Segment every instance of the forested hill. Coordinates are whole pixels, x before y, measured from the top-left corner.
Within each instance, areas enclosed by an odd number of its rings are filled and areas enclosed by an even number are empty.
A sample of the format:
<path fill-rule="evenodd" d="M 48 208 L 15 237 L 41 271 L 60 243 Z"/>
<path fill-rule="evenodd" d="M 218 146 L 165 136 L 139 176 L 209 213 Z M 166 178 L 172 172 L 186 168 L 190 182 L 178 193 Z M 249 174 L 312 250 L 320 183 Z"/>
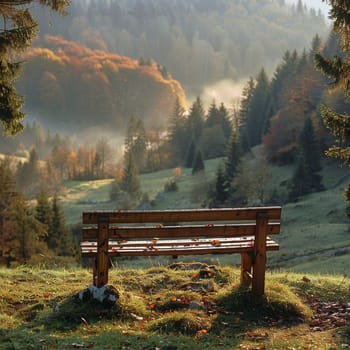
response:
<path fill-rule="evenodd" d="M 77 41 L 93 49 L 101 49 L 137 59 L 144 58 L 151 58 L 165 66 L 175 79 L 181 82 L 188 94 L 199 95 L 203 86 L 224 78 L 235 79 L 246 78 L 256 74 L 263 65 L 269 73 L 273 70 L 286 50 L 302 50 L 310 46 L 312 37 L 317 33 L 325 40 L 329 30 L 323 15 L 316 10 L 308 8 L 301 2 L 297 5 L 291 5 L 282 0 L 262 0 L 256 1 L 234 0 L 161 0 L 73 0 L 68 10 L 69 15 L 63 18 L 52 15 L 49 19 L 46 13 L 42 12 L 37 14 L 40 24 L 41 38 L 48 34 L 55 35 L 59 34 L 68 40 Z"/>
<path fill-rule="evenodd" d="M 146 125 L 163 126 L 166 120 L 165 116 L 170 114 L 177 98 L 185 108 L 186 103 L 184 91 L 179 83 L 170 76 L 164 67 L 151 60 L 137 60 L 100 50 L 93 50 L 77 42 L 69 41 L 59 36 L 52 36 L 46 35 L 42 47 L 31 48 L 23 55 L 27 62 L 26 68 L 20 82 L 20 88 L 26 96 L 26 107 L 33 113 L 39 116 L 45 116 L 46 122 L 51 121 L 57 126 L 61 123 L 70 128 L 83 125 L 85 129 L 96 125 L 98 120 L 99 126 L 108 129 L 124 126 L 131 115 L 141 115 Z"/>

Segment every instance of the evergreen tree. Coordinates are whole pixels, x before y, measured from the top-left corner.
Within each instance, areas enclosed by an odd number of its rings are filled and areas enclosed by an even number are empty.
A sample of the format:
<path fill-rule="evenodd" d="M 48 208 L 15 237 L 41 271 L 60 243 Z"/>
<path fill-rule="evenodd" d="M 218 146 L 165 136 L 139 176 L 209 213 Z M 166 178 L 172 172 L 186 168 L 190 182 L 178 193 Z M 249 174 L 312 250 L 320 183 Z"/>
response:
<path fill-rule="evenodd" d="M 220 123 L 219 111 L 216 105 L 216 103 L 214 100 L 209 107 L 208 114 L 204 124 L 206 128 L 207 127 L 212 127 L 215 125 Z"/>
<path fill-rule="evenodd" d="M 196 145 L 192 138 L 192 140 L 187 151 L 186 158 L 186 160 L 185 167 L 190 168 L 193 166 L 195 156 L 196 152 Z"/>
<path fill-rule="evenodd" d="M 350 18 L 348 14 L 350 13 L 350 2 L 342 0 L 328 0 L 331 6 L 330 13 L 330 17 L 333 21 L 333 28 L 335 32 L 339 34 L 341 47 L 343 55 L 335 55 L 333 59 L 330 59 L 318 52 L 315 56 L 316 67 L 320 69 L 324 74 L 333 80 L 333 86 L 343 88 L 345 93 L 345 98 L 349 101 L 350 89 Z M 348 143 L 350 132 L 350 116 L 333 110 L 325 106 L 321 106 L 320 111 L 325 124 L 330 131 L 336 138 L 336 144 L 326 151 L 327 156 L 339 159 L 343 162 L 349 165 L 350 153 L 350 148 Z M 346 197 L 348 204 L 350 204 L 350 198 Z"/>
<path fill-rule="evenodd" d="M 52 212 L 52 208 L 50 204 L 47 192 L 44 186 L 42 185 L 40 189 L 40 191 L 37 197 L 37 203 L 35 209 L 35 218 L 45 226 L 46 234 L 46 235 L 45 239 L 48 244 L 48 232 L 51 227 L 52 223 L 52 218 L 53 214 Z"/>
<path fill-rule="evenodd" d="M 54 10 L 62 13 L 69 2 L 68 0 L 49 0 L 45 1 L 39 0 L 13 0 L 11 1 L 0 1 L 0 15 L 3 20 L 3 25 L 0 31 L 0 41 L 1 45 L 0 54 L 0 119 L 6 132 L 10 134 L 15 134 L 23 129 L 22 120 L 25 114 L 21 111 L 24 102 L 23 97 L 19 96 L 14 85 L 15 81 L 21 73 L 22 63 L 13 61 L 13 57 L 31 44 L 38 31 L 38 25 L 31 15 L 29 10 L 33 3 L 37 3 L 51 7 Z"/>
<path fill-rule="evenodd" d="M 204 128 L 203 128 L 201 137 L 199 141 L 199 147 L 201 150 L 203 158 L 206 159 L 221 157 L 225 155 L 225 150 L 232 128 L 228 112 L 226 108 L 222 102 L 218 109 L 214 100 L 209 108 L 207 118 L 204 123 Z"/>
<path fill-rule="evenodd" d="M 4 259 L 7 263 L 8 267 L 11 261 L 7 259 L 9 249 L 7 246 L 7 236 L 5 226 L 9 216 L 9 208 L 13 199 L 17 194 L 15 191 L 15 186 L 14 175 L 11 169 L 11 164 L 10 159 L 8 157 L 0 161 L 0 260 Z"/>
<path fill-rule="evenodd" d="M 221 103 L 218 112 L 218 116 L 219 122 L 223 130 L 225 138 L 228 140 L 231 134 L 233 129 L 232 126 L 229 113 L 227 109 L 224 104 L 225 103 Z"/>
<path fill-rule="evenodd" d="M 124 192 L 128 193 L 131 197 L 131 198 L 136 199 L 140 197 L 141 193 L 141 185 L 140 183 L 138 170 L 134 159 L 133 153 L 127 153 L 126 156 L 125 165 L 122 178 L 121 184 L 121 188 Z"/>
<path fill-rule="evenodd" d="M 306 118 L 299 142 L 300 147 L 304 155 L 305 161 L 309 170 L 310 174 L 309 175 L 313 190 L 318 191 L 323 190 L 322 179 L 321 175 L 317 174 L 322 170 L 321 159 L 321 153 L 319 141 L 316 136 L 311 118 Z"/>
<path fill-rule="evenodd" d="M 202 102 L 201 98 L 198 96 L 191 106 L 188 117 L 187 118 L 187 127 L 188 135 L 189 139 L 199 140 L 202 133 L 202 130 L 204 126 L 205 113 Z"/>
<path fill-rule="evenodd" d="M 194 174 L 204 170 L 205 169 L 205 165 L 203 161 L 202 155 L 200 150 L 198 150 L 195 155 L 192 171 L 192 174 Z"/>
<path fill-rule="evenodd" d="M 228 189 L 230 184 L 227 183 L 227 180 L 223 165 L 221 164 L 220 164 L 217 169 L 216 177 L 215 182 L 215 189 L 213 194 L 211 194 L 211 201 L 210 206 L 213 207 L 220 207 L 224 205 L 227 201 L 229 197 L 229 193 Z"/>
<path fill-rule="evenodd" d="M 236 174 L 240 161 L 241 154 L 239 140 L 237 131 L 233 131 L 229 140 L 227 149 L 226 153 L 225 170 L 226 179 L 227 183 L 231 183 Z"/>
<path fill-rule="evenodd" d="M 292 202 L 296 200 L 301 196 L 307 194 L 311 192 L 311 187 L 309 174 L 309 170 L 305 160 L 304 153 L 300 152 L 296 168 L 292 177 L 291 182 L 289 194 L 289 198 Z"/>
<path fill-rule="evenodd" d="M 125 151 L 124 155 L 132 154 L 133 160 L 138 168 L 140 172 L 145 168 L 146 164 L 146 158 L 147 142 L 146 133 L 143 121 L 139 118 L 132 116 L 128 122 L 127 131 L 127 135 L 125 141 Z"/>
<path fill-rule="evenodd" d="M 240 148 L 243 154 L 249 151 L 250 149 L 249 139 L 248 138 L 247 121 L 250 110 L 251 101 L 255 86 L 254 78 L 250 78 L 246 85 L 243 89 L 241 103 L 240 101 L 239 117 L 238 126 L 239 130 L 240 142 Z"/>
<path fill-rule="evenodd" d="M 168 143 L 172 157 L 173 164 L 174 166 L 181 165 L 185 163 L 186 148 L 187 144 L 185 129 L 185 119 L 184 115 L 185 111 L 181 105 L 178 97 L 175 102 L 174 108 L 172 114 L 170 115 L 168 129 Z"/>
<path fill-rule="evenodd" d="M 257 78 L 256 85 L 253 92 L 250 102 L 249 108 L 249 112 L 247 116 L 247 132 L 249 144 L 252 147 L 260 144 L 262 139 L 262 135 L 267 131 L 266 128 L 269 122 L 271 116 L 270 93 L 270 84 L 268 78 L 264 69 L 262 68 Z"/>
<path fill-rule="evenodd" d="M 299 156 L 297 162 L 297 166 L 291 181 L 291 187 L 289 196 L 291 200 L 296 200 L 299 196 L 323 190 L 324 188 L 322 184 L 322 176 L 318 173 L 322 169 L 321 165 L 320 154 L 321 154 L 319 144 L 314 131 L 311 119 L 307 118 L 305 121 L 303 130 L 301 134 L 299 143 L 300 147 Z"/>
<path fill-rule="evenodd" d="M 52 202 L 52 218 L 48 233 L 48 247 L 56 252 L 60 256 L 74 256 L 76 252 L 74 241 L 70 231 L 66 223 L 64 213 L 58 199 L 57 195 L 54 195 Z"/>
<path fill-rule="evenodd" d="M 16 177 L 19 188 L 24 195 L 28 197 L 35 195 L 38 189 L 38 180 L 40 177 L 39 160 L 38 155 L 34 147 L 30 152 L 28 161 L 24 163 L 19 163 L 18 165 Z"/>

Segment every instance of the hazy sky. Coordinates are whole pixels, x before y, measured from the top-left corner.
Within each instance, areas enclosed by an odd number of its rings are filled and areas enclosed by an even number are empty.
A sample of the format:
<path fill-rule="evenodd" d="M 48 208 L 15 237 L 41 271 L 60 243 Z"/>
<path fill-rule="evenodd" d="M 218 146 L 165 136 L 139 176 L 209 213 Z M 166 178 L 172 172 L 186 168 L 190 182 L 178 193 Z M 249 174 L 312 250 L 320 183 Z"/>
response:
<path fill-rule="evenodd" d="M 320 9 L 326 14 L 324 15 L 328 15 L 328 11 L 329 7 L 324 1 L 320 0 L 303 0 L 302 2 L 307 5 L 308 8 L 313 8 L 317 10 Z M 299 1 L 297 0 L 287 0 L 287 2 L 292 3 L 296 3 Z"/>

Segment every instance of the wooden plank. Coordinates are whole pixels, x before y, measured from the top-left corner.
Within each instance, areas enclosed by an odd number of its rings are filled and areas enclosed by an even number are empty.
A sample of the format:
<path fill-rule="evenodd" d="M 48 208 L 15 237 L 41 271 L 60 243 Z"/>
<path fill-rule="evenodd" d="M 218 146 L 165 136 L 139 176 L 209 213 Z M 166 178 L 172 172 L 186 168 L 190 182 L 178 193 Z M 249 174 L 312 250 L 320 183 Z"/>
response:
<path fill-rule="evenodd" d="M 97 257 L 96 280 L 95 285 L 99 288 L 107 284 L 108 282 L 109 257 L 108 246 L 108 228 L 109 226 L 108 221 L 100 221 L 98 225 L 98 232 L 97 253 Z"/>
<path fill-rule="evenodd" d="M 241 273 L 240 282 L 242 287 L 247 288 L 251 284 L 252 278 L 252 258 L 251 253 L 246 252 L 242 252 L 241 255 Z"/>
<path fill-rule="evenodd" d="M 255 220 L 258 213 L 264 213 L 272 220 L 276 220 L 280 219 L 281 213 L 281 207 L 262 207 L 240 208 L 205 209 L 199 209 L 193 210 L 189 209 L 179 210 L 145 211 L 106 211 L 84 212 L 82 218 L 83 224 L 96 224 L 101 216 L 108 217 L 109 223 L 152 223 L 150 222 L 160 223 L 206 221 L 218 221 L 241 220 Z"/>
<path fill-rule="evenodd" d="M 236 237 L 254 235 L 256 228 L 256 224 L 250 223 L 248 224 L 238 224 L 216 225 L 178 226 L 169 226 L 127 227 L 109 228 L 108 234 L 110 238 L 128 239 L 137 238 L 152 238 L 156 237 L 161 238 L 171 237 L 175 238 L 190 237 Z M 98 231 L 96 227 L 88 227 L 82 229 L 82 236 L 84 240 L 96 238 Z M 280 231 L 280 223 L 268 223 L 268 234 L 278 234 Z"/>
<path fill-rule="evenodd" d="M 268 218 L 265 214 L 259 214 L 257 218 L 257 229 L 255 237 L 254 253 L 253 270 L 252 291 L 255 295 L 259 297 L 264 295 L 265 281 L 266 257 L 267 234 Z"/>
<path fill-rule="evenodd" d="M 173 240 L 172 243 L 167 245 L 147 245 L 143 246 L 135 245 L 109 245 L 109 256 L 141 256 L 168 255 L 172 256 L 176 251 L 175 255 L 208 254 L 221 254 L 245 252 L 253 252 L 254 248 L 250 241 L 238 241 L 220 244 L 216 246 L 210 243 L 205 243 L 189 245 L 182 245 Z M 83 256 L 88 257 L 96 256 L 97 248 L 96 250 L 96 245 L 91 242 L 83 242 L 81 247 Z M 279 248 L 278 244 L 269 238 L 267 242 L 266 250 L 278 250 Z"/>
<path fill-rule="evenodd" d="M 228 254 L 246 252 L 253 252 L 253 248 L 241 247 L 211 247 L 203 248 L 191 247 L 191 249 L 187 248 L 189 247 L 174 249 L 173 247 L 169 247 L 166 249 L 156 249 L 152 250 L 139 248 L 140 249 L 126 250 L 122 249 L 118 251 L 110 251 L 109 254 L 110 257 L 126 257 L 137 256 L 141 257 L 152 256 L 171 256 L 190 255 L 223 254 Z M 83 252 L 83 257 L 92 257 L 96 256 L 96 253 L 90 252 Z M 279 250 L 279 247 L 274 245 L 266 249 L 270 251 Z"/>

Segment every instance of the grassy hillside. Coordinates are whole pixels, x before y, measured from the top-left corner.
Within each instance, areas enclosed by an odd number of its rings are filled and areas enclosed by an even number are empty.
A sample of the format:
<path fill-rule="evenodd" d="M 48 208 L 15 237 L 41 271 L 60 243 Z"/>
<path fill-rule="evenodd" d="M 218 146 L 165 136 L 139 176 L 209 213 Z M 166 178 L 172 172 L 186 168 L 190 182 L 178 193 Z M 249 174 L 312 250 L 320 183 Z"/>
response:
<path fill-rule="evenodd" d="M 280 251 L 269 254 L 269 265 L 272 270 L 281 268 L 293 271 L 306 272 L 347 274 L 350 258 L 350 249 L 349 244 L 350 238 L 349 221 L 346 215 L 346 209 L 342 194 L 347 181 L 348 169 L 338 167 L 333 163 L 325 161 L 323 173 L 324 184 L 328 190 L 306 196 L 296 203 L 289 203 L 282 206 L 282 227 L 281 234 L 276 238 L 281 246 Z M 182 169 L 182 174 L 177 179 L 178 191 L 172 192 L 163 192 L 164 184 L 174 177 L 174 170 L 167 170 L 141 176 L 142 188 L 153 202 L 152 209 L 191 208 L 198 208 L 205 197 L 207 185 L 214 179 L 219 159 L 206 162 L 205 178 L 193 176 L 190 169 Z M 109 201 L 109 185 L 111 180 L 88 182 L 70 182 L 66 184 L 67 190 L 62 202 L 69 222 L 74 223 L 80 222 L 82 210 L 92 210 L 117 209 L 117 203 Z M 285 183 L 291 176 L 294 170 L 290 167 L 270 167 L 270 178 L 266 187 L 277 188 L 282 194 L 285 189 Z M 219 261 L 224 264 L 230 264 L 238 262 L 236 255 L 235 256 L 214 257 L 213 261 Z M 255 159 L 247 160 L 253 162 Z"/>
<path fill-rule="evenodd" d="M 0 269 L 0 349 L 72 349 L 76 348 L 105 349 L 165 350 L 226 349 L 343 349 L 349 342 L 349 326 L 344 319 L 350 315 L 347 307 L 350 296 L 350 280 L 342 277 L 324 277 L 287 273 L 267 275 L 266 299 L 257 303 L 249 292 L 238 289 L 239 271 L 230 267 L 216 266 L 210 278 L 198 279 L 199 267 L 191 265 L 182 270 L 159 267 L 141 270 L 120 269 L 111 271 L 110 282 L 117 290 L 120 296 L 116 304 L 108 307 L 91 302 L 79 301 L 78 294 L 91 283 L 91 272 L 86 270 L 43 270 L 24 267 L 16 269 Z"/>

